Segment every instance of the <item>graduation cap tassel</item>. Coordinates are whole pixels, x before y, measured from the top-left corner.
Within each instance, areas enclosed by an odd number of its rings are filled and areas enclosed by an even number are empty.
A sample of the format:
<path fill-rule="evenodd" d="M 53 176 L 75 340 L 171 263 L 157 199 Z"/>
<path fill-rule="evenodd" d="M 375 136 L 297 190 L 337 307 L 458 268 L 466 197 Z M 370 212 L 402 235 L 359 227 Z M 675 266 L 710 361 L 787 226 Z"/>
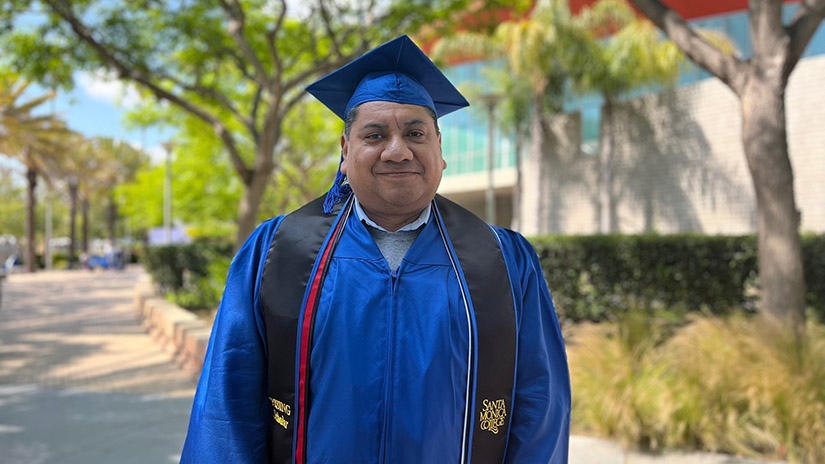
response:
<path fill-rule="evenodd" d="M 335 180 L 332 186 L 326 196 L 323 208 L 323 212 L 327 214 L 331 213 L 333 206 L 342 200 L 348 197 L 352 192 L 350 185 L 346 181 L 344 174 L 340 171 L 340 166 L 343 160 L 343 156 L 342 154 Z"/>

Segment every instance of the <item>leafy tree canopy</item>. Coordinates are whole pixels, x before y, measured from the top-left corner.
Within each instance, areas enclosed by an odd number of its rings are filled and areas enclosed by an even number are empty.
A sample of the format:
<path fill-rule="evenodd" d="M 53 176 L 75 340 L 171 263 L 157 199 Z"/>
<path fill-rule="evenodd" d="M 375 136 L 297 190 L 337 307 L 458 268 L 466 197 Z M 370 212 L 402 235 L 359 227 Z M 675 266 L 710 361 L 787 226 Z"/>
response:
<path fill-rule="evenodd" d="M 244 188 L 239 210 L 237 247 L 252 230 L 266 185 L 283 154 L 284 121 L 305 96 L 303 88 L 309 81 L 338 67 L 377 44 L 402 33 L 417 33 L 423 29 L 432 37 L 453 29 L 461 19 L 503 5 L 514 7 L 512 2 L 500 0 L 474 1 L 468 0 L 340 1 L 318 0 L 306 3 L 305 14 L 290 13 L 286 0 L 191 0 L 171 3 L 155 0 L 88 0 L 71 2 L 64 0 L 8 0 L 0 2 L 0 10 L 6 12 L 6 26 L 14 29 L 2 44 L 14 69 L 37 80 L 55 86 L 71 87 L 74 70 L 103 71 L 138 84 L 147 94 L 166 101 L 200 120 L 221 140 L 233 168 Z M 14 17 L 37 11 L 40 19 L 20 28 Z"/>

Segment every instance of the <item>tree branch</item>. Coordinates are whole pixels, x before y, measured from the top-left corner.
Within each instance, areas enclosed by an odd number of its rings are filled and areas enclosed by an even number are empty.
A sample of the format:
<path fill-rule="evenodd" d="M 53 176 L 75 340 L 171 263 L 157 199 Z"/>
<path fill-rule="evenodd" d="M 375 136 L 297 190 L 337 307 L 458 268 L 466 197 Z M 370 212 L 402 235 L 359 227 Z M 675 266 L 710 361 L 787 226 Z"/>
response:
<path fill-rule="evenodd" d="M 92 36 L 91 30 L 79 21 L 71 10 L 70 6 L 63 0 L 43 0 L 51 9 L 68 23 L 77 36 L 96 51 L 102 60 L 117 70 L 118 77 L 139 83 L 151 91 L 157 97 L 168 101 L 211 125 L 216 133 L 223 141 L 226 146 L 235 169 L 245 182 L 251 178 L 251 172 L 246 166 L 241 157 L 236 144 L 232 135 L 218 118 L 192 103 L 162 88 L 153 82 L 147 74 L 130 66 L 112 54 L 105 46 Z"/>
<path fill-rule="evenodd" d="M 290 170 L 286 169 L 281 169 L 280 171 L 286 179 L 289 184 L 298 189 L 301 194 L 304 198 L 311 198 L 314 194 L 310 187 L 310 183 L 303 181 L 306 177 L 306 171 L 301 169 L 302 179 L 297 178 Z"/>
<path fill-rule="evenodd" d="M 274 80 L 279 81 L 282 79 L 284 67 L 275 42 L 277 35 L 281 28 L 286 15 L 287 9 L 286 0 L 281 0 L 281 9 L 276 21 L 275 26 L 266 33 L 268 47 L 270 52 L 272 64 L 275 68 L 275 73 Z"/>
<path fill-rule="evenodd" d="M 230 4 L 225 0 L 220 0 L 220 4 L 226 15 L 229 22 L 228 31 L 244 55 L 252 64 L 255 71 L 256 80 L 260 86 L 267 86 L 269 79 L 266 70 L 244 35 L 245 25 L 245 16 L 241 5 L 235 0 Z"/>
<path fill-rule="evenodd" d="M 330 19 L 330 15 L 325 6 L 325 0 L 319 0 L 318 3 L 320 13 L 323 23 L 324 27 L 331 42 L 336 55 L 341 56 L 341 48 L 335 33 L 333 30 Z"/>
<path fill-rule="evenodd" d="M 748 5 L 750 32 L 755 56 L 761 53 L 773 54 L 776 53 L 777 45 L 781 44 L 785 32 L 782 22 L 782 0 L 749 0 Z"/>
<path fill-rule="evenodd" d="M 234 50 L 225 50 L 228 56 L 230 56 L 236 67 L 244 78 L 257 85 L 260 86 L 255 76 L 254 76 L 248 72 L 246 64 L 242 56 L 238 55 Z"/>
<path fill-rule="evenodd" d="M 790 39 L 789 52 L 785 67 L 785 73 L 784 77 L 787 79 L 797 63 L 815 32 L 825 17 L 825 0 L 803 0 L 786 29 L 788 35 Z"/>
<path fill-rule="evenodd" d="M 219 104 L 223 106 L 241 121 L 248 130 L 252 131 L 255 129 L 254 120 L 246 117 L 242 114 L 227 96 L 218 91 L 213 87 L 205 86 L 201 84 L 188 84 L 164 72 L 157 70 L 151 71 L 159 80 L 167 80 L 180 87 L 185 90 L 214 98 Z"/>
<path fill-rule="evenodd" d="M 283 105 L 282 114 L 285 115 L 303 99 L 307 94 L 307 92 L 302 91 L 297 93 L 292 97 L 288 99 L 286 103 Z"/>
<path fill-rule="evenodd" d="M 258 145 L 260 140 L 260 135 L 257 129 L 257 115 L 260 105 L 262 98 L 263 88 L 259 86 L 256 90 L 253 100 L 253 106 L 251 112 L 250 118 L 253 122 L 252 127 L 252 135 L 256 145 Z"/>
<path fill-rule="evenodd" d="M 325 57 L 314 64 L 314 66 L 299 73 L 283 84 L 282 88 L 282 92 L 285 92 L 294 87 L 300 84 L 309 78 L 316 74 L 326 74 L 348 63 L 358 55 L 357 53 L 350 54 L 352 55 L 340 56 L 336 61 L 330 61 L 329 57 Z"/>
<path fill-rule="evenodd" d="M 731 55 L 727 55 L 695 33 L 678 13 L 664 5 L 658 0 L 630 0 L 634 5 L 657 26 L 690 58 L 696 63 L 716 76 L 739 95 L 743 88 L 747 77 L 748 65 Z"/>

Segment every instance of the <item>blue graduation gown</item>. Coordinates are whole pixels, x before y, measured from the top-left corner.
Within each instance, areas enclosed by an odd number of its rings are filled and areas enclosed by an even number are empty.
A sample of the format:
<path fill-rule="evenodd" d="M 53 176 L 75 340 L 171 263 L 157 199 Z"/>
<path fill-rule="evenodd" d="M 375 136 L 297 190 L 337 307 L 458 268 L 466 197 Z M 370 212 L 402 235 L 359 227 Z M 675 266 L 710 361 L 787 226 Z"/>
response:
<path fill-rule="evenodd" d="M 396 271 L 392 273 L 365 226 L 352 214 L 334 253 L 317 311 L 310 364 L 310 383 L 306 462 L 311 463 L 459 463 L 467 386 L 468 324 L 460 289 L 434 219 L 430 219 Z M 283 217 L 264 222 L 249 238 L 232 263 L 223 299 L 217 314 L 195 399 L 181 463 L 267 463 L 266 439 L 273 412 L 266 392 L 267 344 L 260 300 L 260 278 L 271 241 Z M 500 240 L 516 302 L 517 356 L 514 402 L 505 463 L 566 463 L 570 421 L 570 387 L 565 351 L 555 311 L 534 249 L 522 236 L 510 230 L 493 227 Z"/>

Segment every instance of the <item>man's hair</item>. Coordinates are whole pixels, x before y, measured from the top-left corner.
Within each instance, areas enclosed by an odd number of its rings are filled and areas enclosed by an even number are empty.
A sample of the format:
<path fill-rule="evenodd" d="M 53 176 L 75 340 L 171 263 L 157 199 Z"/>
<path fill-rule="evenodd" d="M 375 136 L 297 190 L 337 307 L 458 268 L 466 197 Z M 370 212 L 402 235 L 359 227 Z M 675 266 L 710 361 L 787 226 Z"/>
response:
<path fill-rule="evenodd" d="M 350 110 L 345 120 L 344 134 L 347 139 L 349 139 L 352 126 L 357 119 L 359 112 L 359 108 L 362 103 L 357 105 Z M 440 131 L 437 119 L 437 115 L 433 109 L 428 107 L 424 107 L 432 118 L 434 123 L 437 135 Z"/>

